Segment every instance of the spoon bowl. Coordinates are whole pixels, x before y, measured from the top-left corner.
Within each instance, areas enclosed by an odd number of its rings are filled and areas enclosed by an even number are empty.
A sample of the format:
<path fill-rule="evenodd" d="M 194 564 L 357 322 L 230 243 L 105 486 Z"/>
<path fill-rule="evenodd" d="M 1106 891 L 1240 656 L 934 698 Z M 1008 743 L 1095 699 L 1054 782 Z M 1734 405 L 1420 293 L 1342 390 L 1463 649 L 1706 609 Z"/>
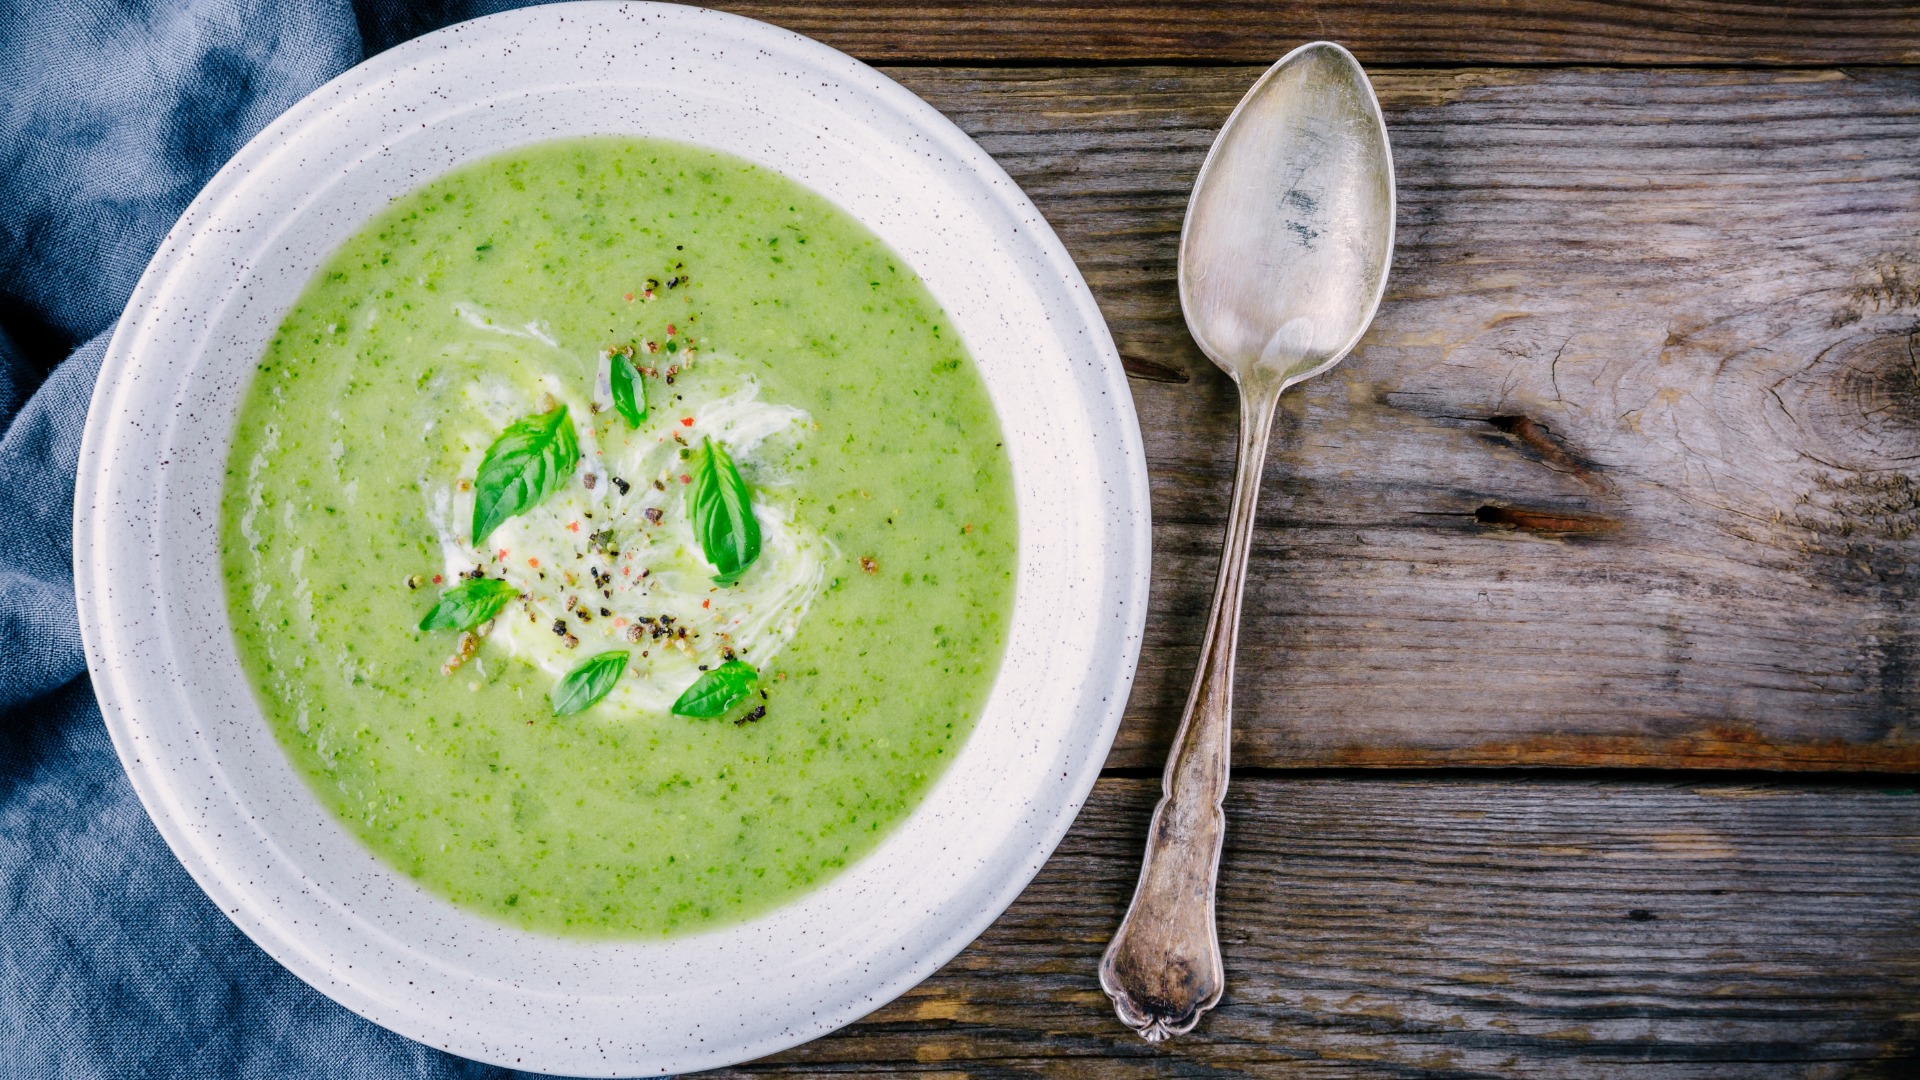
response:
<path fill-rule="evenodd" d="M 1287 387 L 1332 368 L 1359 342 L 1383 296 L 1394 240 L 1395 184 L 1384 122 L 1368 79 L 1353 56 L 1338 44 L 1317 41 L 1288 53 L 1259 79 L 1226 121 L 1198 175 L 1181 236 L 1179 290 L 1189 331 L 1202 350 L 1240 386 L 1240 450 L 1223 554 L 1199 666 L 1165 772 L 1133 903 L 1100 965 L 1101 982 L 1121 1020 L 1152 1043 L 1187 1031 L 1218 1001 L 1225 984 L 1214 921 L 1215 885 L 1225 825 L 1222 805 L 1229 778 L 1232 681 L 1239 615 L 1259 484 L 1277 400 Z"/>
<path fill-rule="evenodd" d="M 1226 121 L 1196 179 L 1183 229 L 1179 254 L 1179 291 L 1187 326 L 1204 353 L 1237 380 L 1278 377 L 1281 389 L 1329 369 L 1349 352 L 1369 325 L 1384 293 L 1395 228 L 1395 184 L 1384 122 L 1366 74 L 1351 54 L 1338 44 L 1317 41 L 1290 52 L 1259 79 Z"/>

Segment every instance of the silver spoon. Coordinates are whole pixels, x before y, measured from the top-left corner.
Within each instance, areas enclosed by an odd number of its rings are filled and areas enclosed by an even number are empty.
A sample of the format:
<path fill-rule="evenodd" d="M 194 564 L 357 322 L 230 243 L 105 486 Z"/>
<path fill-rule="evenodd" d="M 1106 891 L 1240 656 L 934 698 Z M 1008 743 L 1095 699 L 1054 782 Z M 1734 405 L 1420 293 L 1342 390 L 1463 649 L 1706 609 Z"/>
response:
<path fill-rule="evenodd" d="M 1373 318 L 1383 293 L 1394 241 L 1395 181 L 1384 123 L 1369 80 L 1353 55 L 1337 44 L 1316 41 L 1288 53 L 1259 79 L 1225 123 L 1198 175 L 1183 228 L 1179 257 L 1180 296 L 1188 328 L 1201 349 L 1240 386 L 1240 452 L 1222 559 L 1195 682 L 1163 776 L 1163 796 L 1152 819 L 1141 875 L 1130 909 L 1102 961 L 1099 977 L 1121 1020 L 1152 1043 L 1190 1030 L 1219 999 L 1225 984 L 1214 920 L 1216 879 L 1225 825 L 1223 802 L 1229 778 L 1232 679 L 1242 593 L 1260 480 L 1277 400 L 1286 388 L 1326 371 L 1349 353 Z"/>

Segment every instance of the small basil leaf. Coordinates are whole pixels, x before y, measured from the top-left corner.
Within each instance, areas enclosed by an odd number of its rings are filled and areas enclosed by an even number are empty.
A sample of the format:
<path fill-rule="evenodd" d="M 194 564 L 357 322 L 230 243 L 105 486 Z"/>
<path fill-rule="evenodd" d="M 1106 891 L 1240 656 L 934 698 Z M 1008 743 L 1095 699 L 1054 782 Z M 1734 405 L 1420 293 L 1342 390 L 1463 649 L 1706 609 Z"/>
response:
<path fill-rule="evenodd" d="M 623 650 L 615 650 L 598 654 L 588 659 L 561 679 L 549 693 L 554 716 L 565 716 L 580 712 L 601 700 L 611 692 L 625 670 L 629 653 Z"/>
<path fill-rule="evenodd" d="M 703 674 L 672 705 L 673 714 L 687 717 L 702 718 L 718 717 L 750 692 L 758 677 L 757 670 L 736 658 L 728 660 L 719 667 Z"/>
<path fill-rule="evenodd" d="M 629 359 L 622 351 L 609 352 L 609 383 L 615 409 L 628 423 L 630 427 L 637 429 L 646 416 L 648 409 L 645 386 Z"/>
<path fill-rule="evenodd" d="M 732 585 L 759 556 L 761 547 L 761 532 L 752 508 L 750 491 L 723 445 L 705 437 L 693 459 L 686 499 L 688 516 L 707 560 L 717 571 L 714 581 Z"/>
<path fill-rule="evenodd" d="M 509 601 L 521 594 L 514 587 L 501 580 L 485 578 L 469 579 L 444 593 L 418 625 L 421 631 L 451 630 L 466 631 L 476 627 L 497 615 Z"/>
<path fill-rule="evenodd" d="M 508 426 L 489 448 L 479 468 L 475 482 L 476 495 L 471 534 L 473 544 L 479 546 L 493 530 L 510 517 L 527 512 L 564 484 L 578 462 L 579 452 L 576 436 L 564 404 L 551 411 L 521 419 Z"/>

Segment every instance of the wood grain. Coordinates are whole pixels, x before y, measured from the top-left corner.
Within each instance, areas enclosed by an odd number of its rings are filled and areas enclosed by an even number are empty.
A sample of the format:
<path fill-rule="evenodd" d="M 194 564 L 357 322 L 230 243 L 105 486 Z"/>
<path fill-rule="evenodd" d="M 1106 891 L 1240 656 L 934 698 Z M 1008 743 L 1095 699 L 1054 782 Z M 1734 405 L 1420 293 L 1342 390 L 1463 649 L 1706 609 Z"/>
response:
<path fill-rule="evenodd" d="M 1920 227 L 1920 72 L 1832 72 L 1508 70 L 1379 73 L 1401 184 L 1400 238 L 1388 297 L 1370 334 L 1347 364 L 1289 396 L 1269 461 L 1242 636 L 1236 763 L 1248 765 L 1562 764 L 1913 770 L 1920 762 Z M 1217 556 L 1234 450 L 1232 388 L 1190 344 L 1175 298 L 1175 248 L 1187 190 L 1212 135 L 1256 69 L 894 70 L 893 74 L 971 131 L 1031 194 L 1079 262 L 1126 357 L 1186 381 L 1133 382 L 1152 470 L 1156 556 L 1146 650 L 1113 765 L 1157 767 L 1185 696 Z"/>
<path fill-rule="evenodd" d="M 1239 783 L 1231 796 L 1220 908 L 1228 994 L 1194 1034 L 1152 1048 L 1118 1025 L 1097 985 L 1096 964 L 1130 893 L 1156 783 L 1104 780 L 1065 843 L 1017 903 L 987 933 L 926 983 L 848 1030 L 723 1076 L 853 1073 L 958 1077 L 1525 1076 L 1770 1077 L 1901 1076 L 1920 1066 L 1920 1018 L 1910 1006 L 1920 989 L 1920 797 L 1910 790 L 1691 786 L 1563 781 L 1262 779 Z"/>
<path fill-rule="evenodd" d="M 791 2 L 725 2 L 713 5 L 793 29 L 873 62 L 1105 61 L 1269 62 L 1303 41 L 1326 37 L 1348 45 L 1367 63 L 1848 64 L 1920 61 L 1920 9 L 1910 2 L 1772 3 L 1755 0 L 1474 0 L 1401 0 L 1391 3 L 1327 0 L 1309 4 L 1230 0 L 1190 4 L 1174 0 L 1124 0 L 1103 4 L 996 0 L 900 5 L 836 0 Z"/>

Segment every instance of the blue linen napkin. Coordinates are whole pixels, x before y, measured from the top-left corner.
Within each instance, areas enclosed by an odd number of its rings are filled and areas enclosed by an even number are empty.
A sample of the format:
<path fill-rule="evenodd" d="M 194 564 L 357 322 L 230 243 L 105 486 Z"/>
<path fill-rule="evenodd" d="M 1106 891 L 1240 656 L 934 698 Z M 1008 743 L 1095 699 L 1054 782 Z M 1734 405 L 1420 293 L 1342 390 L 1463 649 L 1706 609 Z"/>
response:
<path fill-rule="evenodd" d="M 421 32 L 516 4 L 445 0 L 409 5 L 400 0 L 0 0 L 0 658 L 0 1078 L 493 1078 L 523 1075 L 447 1055 L 369 1024 L 303 984 L 253 945 L 199 891 L 155 831 L 119 766 L 85 675 L 71 575 L 71 512 L 81 431 L 110 328 L 164 233 L 207 180 L 256 131 L 319 85 L 371 54 Z"/>

